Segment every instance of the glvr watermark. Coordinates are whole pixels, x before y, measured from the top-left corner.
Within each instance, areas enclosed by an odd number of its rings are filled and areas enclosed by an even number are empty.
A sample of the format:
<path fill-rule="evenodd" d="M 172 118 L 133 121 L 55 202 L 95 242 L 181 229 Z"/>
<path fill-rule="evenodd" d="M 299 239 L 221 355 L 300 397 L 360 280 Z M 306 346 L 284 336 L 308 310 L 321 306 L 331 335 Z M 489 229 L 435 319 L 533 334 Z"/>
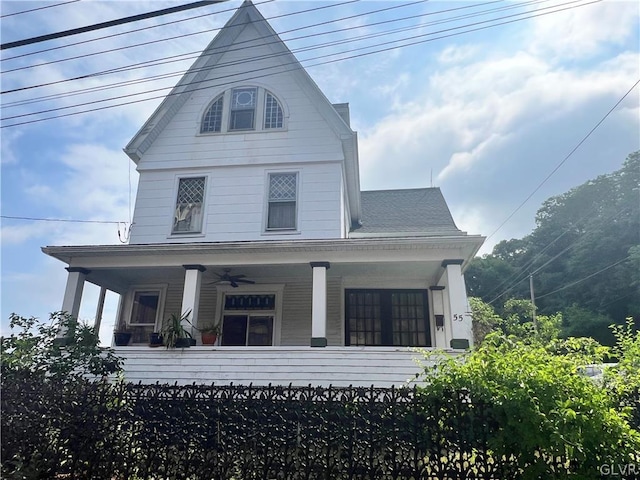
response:
<path fill-rule="evenodd" d="M 599 470 L 600 474 L 606 476 L 614 477 L 618 477 L 623 479 L 627 477 L 632 478 L 637 478 L 636 475 L 640 474 L 640 464 L 635 464 L 632 463 L 628 464 L 606 464 L 600 465 Z"/>

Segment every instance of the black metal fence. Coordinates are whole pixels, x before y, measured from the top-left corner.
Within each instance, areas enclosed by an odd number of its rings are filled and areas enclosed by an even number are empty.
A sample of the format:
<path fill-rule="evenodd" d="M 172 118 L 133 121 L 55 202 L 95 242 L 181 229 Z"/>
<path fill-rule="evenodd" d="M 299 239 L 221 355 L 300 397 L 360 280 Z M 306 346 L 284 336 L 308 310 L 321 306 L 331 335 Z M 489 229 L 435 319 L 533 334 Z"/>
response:
<path fill-rule="evenodd" d="M 529 478 L 570 478 L 571 462 L 561 457 L 549 458 L 539 451 L 496 457 L 492 455 L 491 432 L 500 426 L 488 405 L 471 401 L 463 391 L 440 398 L 422 395 L 418 389 L 218 386 L 179 386 L 94 383 L 54 384 L 25 378 L 20 382 L 5 382 L 2 393 L 2 478 L 127 479 L 363 479 L 523 479 L 522 471 L 535 463 L 542 476 Z"/>

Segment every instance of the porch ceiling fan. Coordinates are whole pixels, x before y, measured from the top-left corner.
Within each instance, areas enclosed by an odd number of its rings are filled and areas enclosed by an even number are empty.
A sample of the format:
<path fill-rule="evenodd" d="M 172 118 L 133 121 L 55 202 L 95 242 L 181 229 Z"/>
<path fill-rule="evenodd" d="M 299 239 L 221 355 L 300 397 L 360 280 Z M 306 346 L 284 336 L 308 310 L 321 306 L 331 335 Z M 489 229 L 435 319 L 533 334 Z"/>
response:
<path fill-rule="evenodd" d="M 238 287 L 240 283 L 249 284 L 255 284 L 255 281 L 244 279 L 245 275 L 241 274 L 237 275 L 231 275 L 231 268 L 224 268 L 222 274 L 212 272 L 219 278 L 213 282 L 210 282 L 210 284 L 219 284 L 217 283 L 230 284 L 234 288 Z"/>

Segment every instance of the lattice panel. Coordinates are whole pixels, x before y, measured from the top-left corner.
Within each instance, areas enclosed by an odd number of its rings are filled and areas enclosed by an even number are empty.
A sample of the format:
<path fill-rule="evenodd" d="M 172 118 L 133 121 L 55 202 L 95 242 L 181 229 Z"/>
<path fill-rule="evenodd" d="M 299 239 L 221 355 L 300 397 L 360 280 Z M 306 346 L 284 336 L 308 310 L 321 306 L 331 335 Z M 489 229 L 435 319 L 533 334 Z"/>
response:
<path fill-rule="evenodd" d="M 198 204 L 202 203 L 204 197 L 205 177 L 199 177 L 197 178 L 185 178 L 180 180 L 177 202 L 178 205 L 193 204 Z"/>
<path fill-rule="evenodd" d="M 286 174 L 270 174 L 270 188 L 269 201 L 289 201 L 296 200 L 296 173 L 290 173 Z"/>

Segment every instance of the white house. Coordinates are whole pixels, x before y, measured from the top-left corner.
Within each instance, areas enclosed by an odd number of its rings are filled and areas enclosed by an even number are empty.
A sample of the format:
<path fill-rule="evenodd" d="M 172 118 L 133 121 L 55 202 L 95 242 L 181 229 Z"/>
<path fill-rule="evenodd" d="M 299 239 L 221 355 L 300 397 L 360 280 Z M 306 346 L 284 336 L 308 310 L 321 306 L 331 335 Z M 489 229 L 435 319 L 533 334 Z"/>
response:
<path fill-rule="evenodd" d="M 132 333 L 130 345 L 116 348 L 126 359 L 125 376 L 134 381 L 245 383 L 390 385 L 402 383 L 419 371 L 412 358 L 416 347 L 447 349 L 462 348 L 473 342 L 463 272 L 484 241 L 482 236 L 463 233 L 456 227 L 439 188 L 373 191 L 360 191 L 357 135 L 350 127 L 348 104 L 331 104 L 255 7 L 246 0 L 125 148 L 140 176 L 130 241 L 128 245 L 48 246 L 42 251 L 68 264 L 68 278 L 62 309 L 77 316 L 85 281 L 121 295 L 117 326 Z M 177 350 L 148 347 L 148 334 L 157 331 L 166 317 L 187 312 L 196 327 L 220 324 L 223 332 L 215 346 L 201 346 L 199 329 L 193 330 L 198 346 Z"/>

